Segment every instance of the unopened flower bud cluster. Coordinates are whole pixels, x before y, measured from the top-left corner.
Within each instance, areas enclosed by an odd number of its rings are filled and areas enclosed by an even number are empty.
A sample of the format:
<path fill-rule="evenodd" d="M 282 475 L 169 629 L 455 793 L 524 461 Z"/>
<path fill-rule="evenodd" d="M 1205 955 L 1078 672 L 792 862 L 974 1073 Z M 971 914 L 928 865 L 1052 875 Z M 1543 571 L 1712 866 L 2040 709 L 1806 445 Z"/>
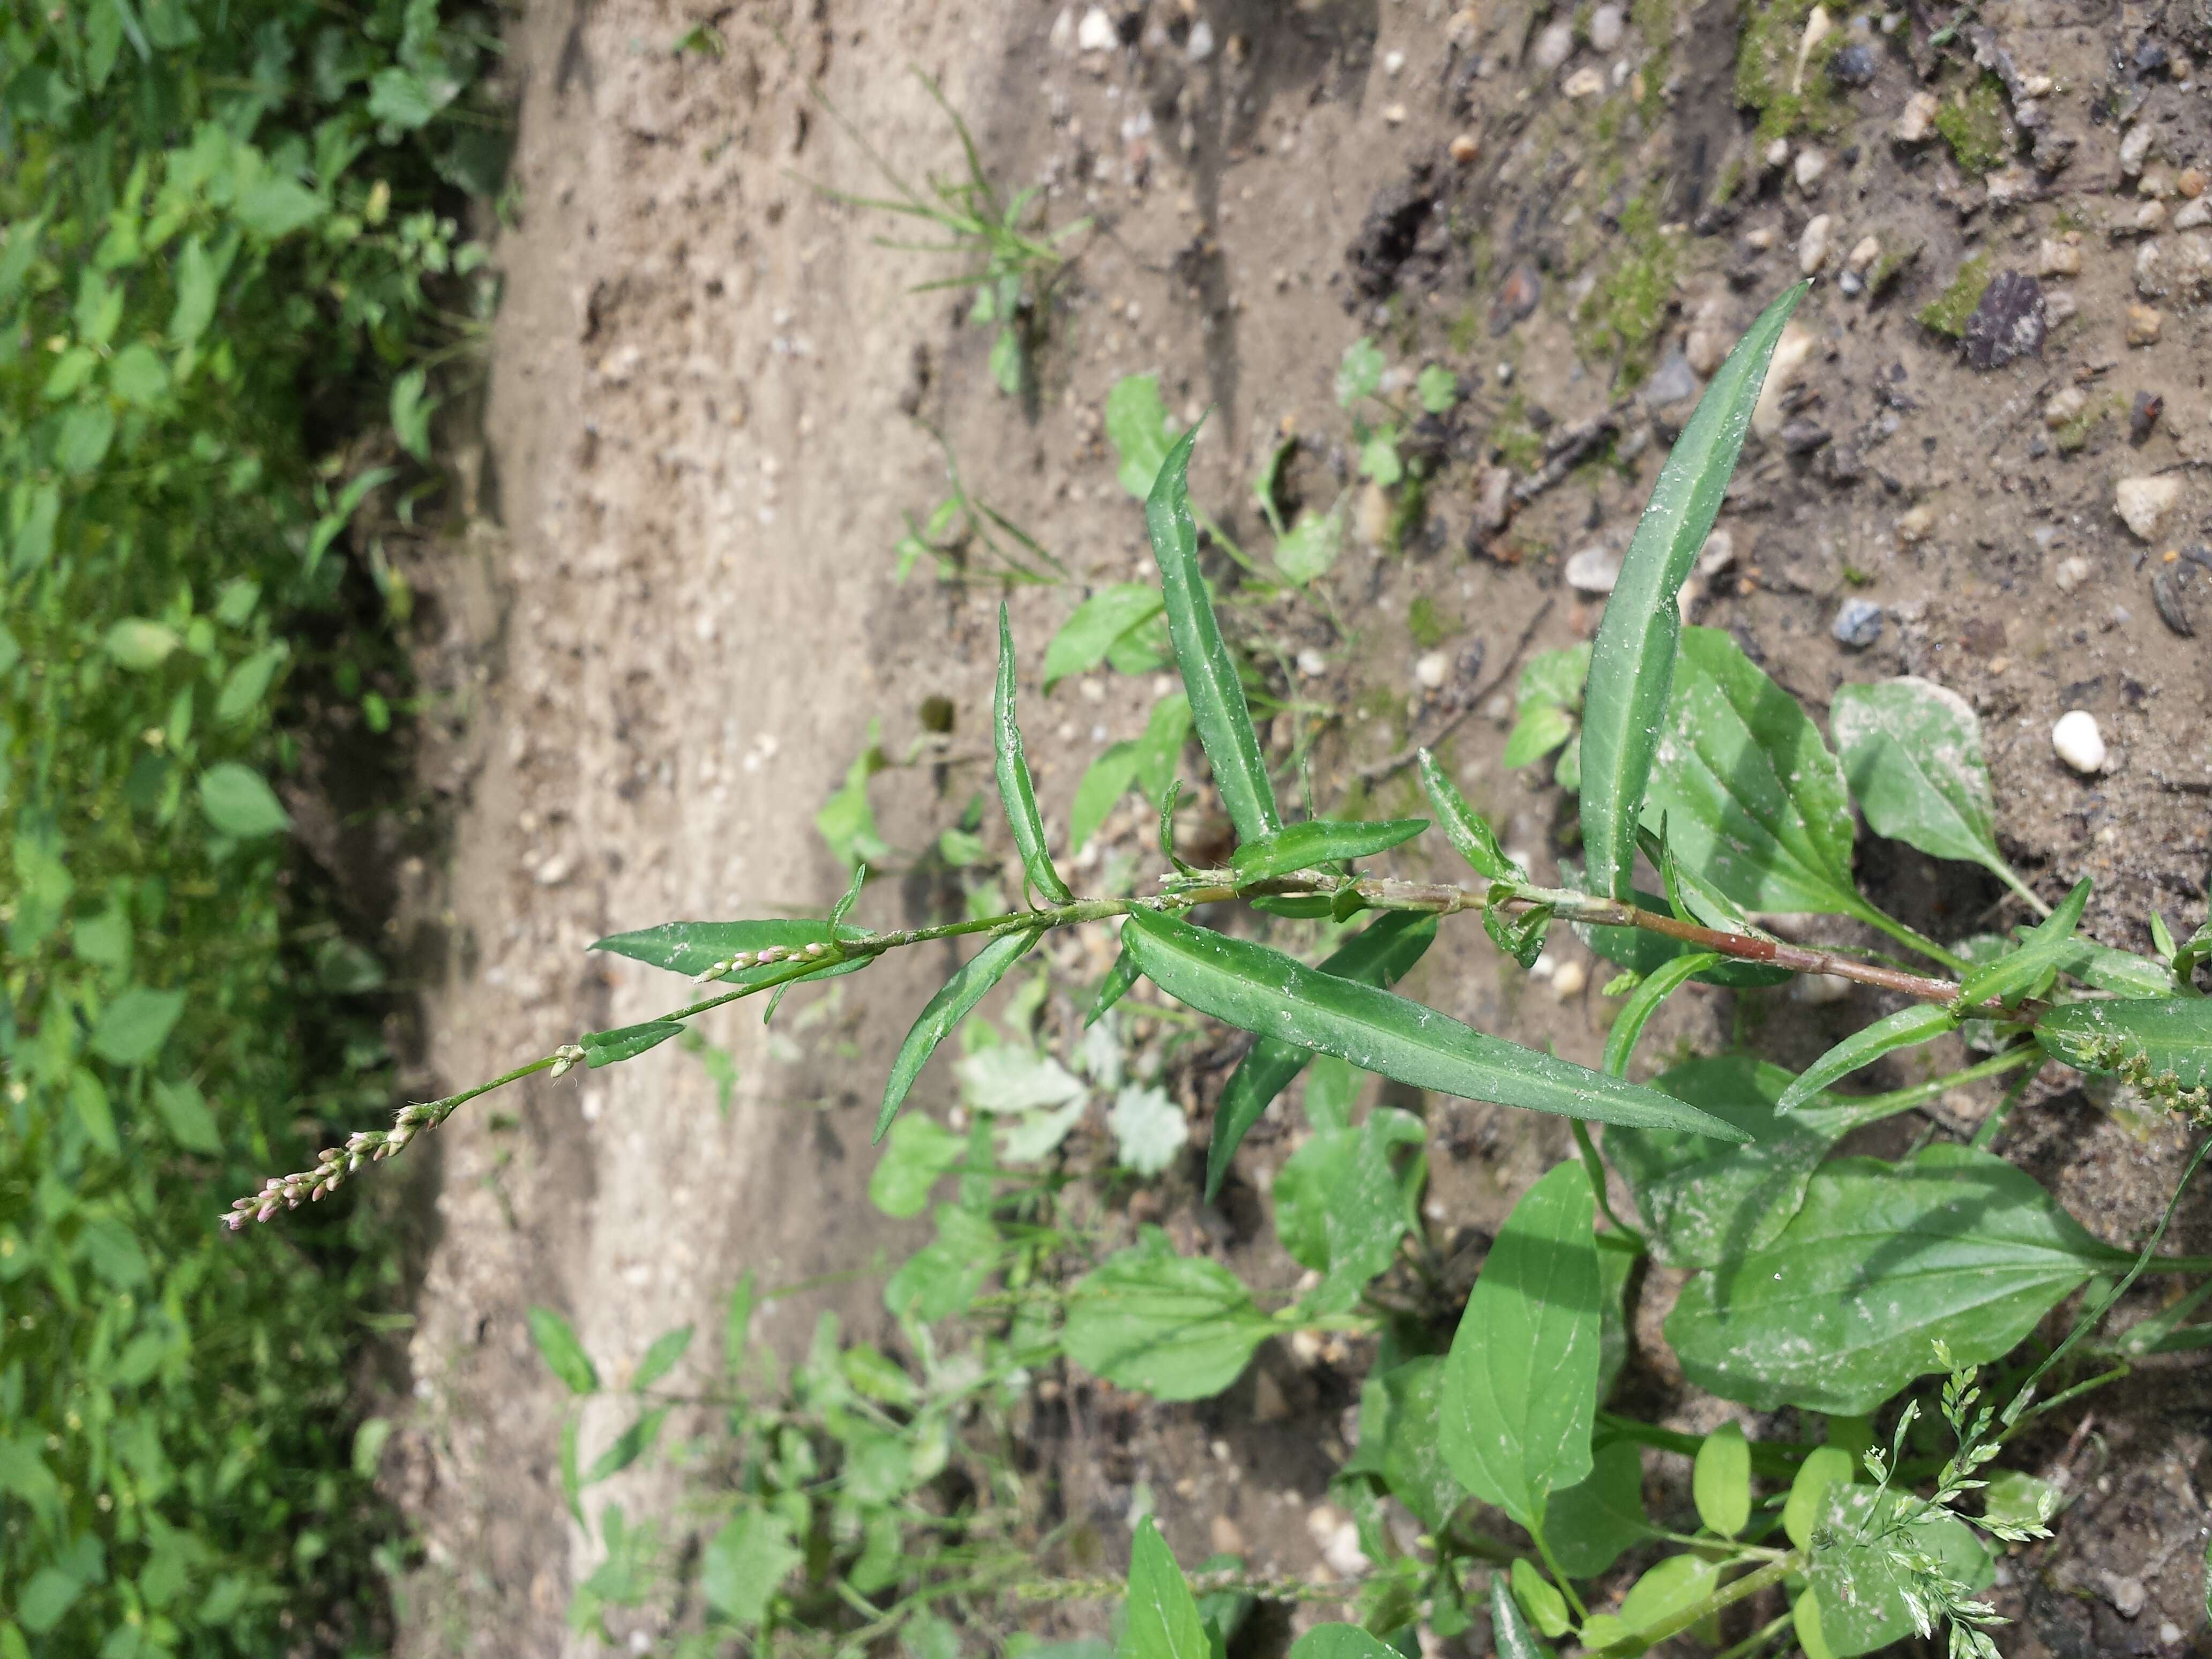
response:
<path fill-rule="evenodd" d="M 757 966 L 767 966 L 787 961 L 816 961 L 828 955 L 830 946 L 817 940 L 802 947 L 769 946 L 757 952 L 740 952 L 714 963 L 693 977 L 693 983 L 705 983 L 718 981 L 730 975 Z"/>
<path fill-rule="evenodd" d="M 261 1192 L 235 1200 L 221 1220 L 235 1231 L 250 1221 L 268 1222 L 282 1209 L 295 1209 L 303 1201 L 319 1200 L 368 1162 L 379 1161 L 403 1151 L 418 1132 L 441 1122 L 451 1109 L 438 1103 L 416 1103 L 399 1109 L 391 1131 L 356 1131 L 343 1146 L 322 1150 L 312 1169 L 266 1181 Z"/>

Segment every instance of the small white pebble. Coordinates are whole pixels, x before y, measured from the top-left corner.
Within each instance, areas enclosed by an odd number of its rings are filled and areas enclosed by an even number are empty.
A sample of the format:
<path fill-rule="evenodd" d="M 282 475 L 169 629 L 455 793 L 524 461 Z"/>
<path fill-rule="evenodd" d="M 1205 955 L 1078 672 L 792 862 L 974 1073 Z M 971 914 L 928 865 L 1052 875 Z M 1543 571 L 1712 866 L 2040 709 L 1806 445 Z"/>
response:
<path fill-rule="evenodd" d="M 2088 559 L 2075 554 L 2060 561 L 2053 571 L 2052 580 L 2062 592 L 2071 593 L 2091 576 L 2093 568 Z"/>
<path fill-rule="evenodd" d="M 2060 759 L 2073 770 L 2085 775 L 2094 775 L 2104 769 L 2107 757 L 2106 744 L 2094 714 L 2076 708 L 2063 714 L 2052 728 L 2052 744 Z"/>
<path fill-rule="evenodd" d="M 1399 51 L 1393 51 L 1385 54 L 1382 64 L 1386 75 L 1395 77 L 1403 70 L 1406 61 L 1405 52 Z"/>
<path fill-rule="evenodd" d="M 1579 959 L 1571 959 L 1559 965 L 1552 977 L 1552 987 L 1555 994 L 1564 1001 L 1580 994 L 1586 987 L 1588 981 L 1587 969 Z"/>
<path fill-rule="evenodd" d="M 1852 981 L 1839 975 L 1823 974 L 1810 974 L 1799 976 L 1795 986 L 1795 994 L 1802 1001 L 1816 1006 L 1832 1004 L 1850 995 Z"/>
<path fill-rule="evenodd" d="M 1414 677 L 1420 687 L 1431 691 L 1440 690 L 1447 682 L 1449 673 L 1449 659 L 1443 651 L 1435 650 L 1423 653 L 1414 663 Z"/>
<path fill-rule="evenodd" d="M 1308 678 L 1318 678 L 1327 672 L 1328 661 L 1322 653 L 1315 648 L 1308 647 L 1298 653 L 1297 662 L 1299 672 Z"/>

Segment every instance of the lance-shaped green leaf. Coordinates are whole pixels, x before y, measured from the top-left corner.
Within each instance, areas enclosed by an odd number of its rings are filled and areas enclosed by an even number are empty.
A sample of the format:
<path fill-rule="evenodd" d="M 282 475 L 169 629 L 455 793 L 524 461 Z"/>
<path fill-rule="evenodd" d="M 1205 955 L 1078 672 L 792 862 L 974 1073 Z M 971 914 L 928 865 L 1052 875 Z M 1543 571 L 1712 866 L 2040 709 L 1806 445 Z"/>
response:
<path fill-rule="evenodd" d="M 1452 1472 L 1471 1492 L 1532 1531 L 1541 1525 L 1549 1493 L 1575 1486 L 1590 1472 L 1601 1319 L 1600 1273 L 1593 1231 L 1594 1200 L 1587 1176 L 1577 1163 L 1556 1166 L 1522 1196 L 1496 1238 L 1475 1284 L 1450 1349 L 1441 1445 Z"/>
<path fill-rule="evenodd" d="M 1808 286 L 1801 283 L 1769 306 L 1716 373 L 1669 456 L 1635 533 L 1595 641 L 1583 714 L 1581 816 L 1592 890 L 1617 898 L 1629 898 L 1636 851 L 1635 837 L 1669 698 L 1680 623 L 1678 596 L 1713 526 L 1783 326 Z"/>
<path fill-rule="evenodd" d="M 1238 846 L 1231 862 L 1240 885 L 1252 884 L 1286 873 L 1376 854 L 1409 841 L 1429 827 L 1428 820 L 1407 819 L 1379 822 L 1343 822 L 1310 819 Z"/>
<path fill-rule="evenodd" d="M 2159 999 L 2189 994 L 2167 965 L 2076 936 L 2059 958 L 2059 970 L 2093 988 L 2129 999 Z"/>
<path fill-rule="evenodd" d="M 1906 1595 L 1912 1581 L 1899 1571 L 1897 1551 L 1931 1557 L 1948 1575 L 1977 1593 L 1992 1582 L 1995 1565 L 1990 1552 L 1965 1522 L 1942 1510 L 1914 1507 L 1911 1521 L 1902 1521 L 1911 1499 L 1895 1491 L 1838 1481 L 1827 1486 L 1813 1533 L 1808 1577 L 1819 1609 L 1818 1622 L 1823 1644 L 1836 1659 L 1876 1652 L 1911 1638 L 1916 1632 L 1916 1616 Z M 1902 1520 L 1901 1532 L 1888 1534 Z"/>
<path fill-rule="evenodd" d="M 1341 1623 L 1327 1623 L 1315 1626 L 1290 1645 L 1285 1659 L 1398 1659 L 1397 1651 L 1358 1626 Z"/>
<path fill-rule="evenodd" d="M 2023 1340 L 2048 1311 L 2093 1273 L 2124 1267 L 2132 1258 L 2095 1240 L 2030 1176 L 1987 1152 L 1940 1144 L 1898 1165 L 1862 1158 L 1836 1161 L 1814 1174 L 1799 1213 L 1773 1243 L 1689 1281 L 1666 1325 L 1666 1335 L 1690 1380 L 1713 1393 L 1765 1410 L 1787 1404 L 1844 1416 L 1869 1413 L 1917 1376 L 1940 1368 L 1931 1344 L 1941 1337 L 1960 1366 L 1996 1361 Z"/>
<path fill-rule="evenodd" d="M 2196 1090 L 2212 1085 L 2212 1000 L 2200 997 L 2069 1003 L 2040 1015 L 2033 1030 L 2045 1052 L 2080 1070 L 2096 1073 L 2141 1067 L 2144 1081 L 2137 1085 Z"/>
<path fill-rule="evenodd" d="M 1031 887 L 1055 905 L 1071 902 L 1074 896 L 1054 868 L 1049 854 L 1017 718 L 1014 651 L 1007 607 L 1002 603 L 999 617 L 1000 655 L 994 708 L 996 781 L 1002 805 Z"/>
<path fill-rule="evenodd" d="M 583 1034 L 578 1043 L 584 1049 L 587 1068 L 597 1068 L 629 1060 L 683 1033 L 686 1028 L 680 1022 L 659 1019 L 606 1031 Z"/>
<path fill-rule="evenodd" d="M 923 1066 L 945 1036 L 969 1012 L 1042 935 L 1034 930 L 998 935 L 960 969 L 931 999 L 905 1038 L 891 1067 L 873 1137 L 881 1140 Z"/>
<path fill-rule="evenodd" d="M 1422 1004 L 1312 969 L 1266 946 L 1212 933 L 1159 913 L 1138 910 L 1126 922 L 1122 938 L 1146 978 L 1189 1006 L 1245 1030 L 1350 1060 L 1364 1070 L 1440 1092 L 1597 1121 L 1673 1127 L 1736 1140 L 1743 1137 L 1732 1126 L 1644 1088 L 1481 1034 Z"/>
<path fill-rule="evenodd" d="M 607 1479 L 629 1467 L 655 1443 L 671 1408 L 664 1406 L 648 1411 L 631 1424 L 592 1464 L 582 1477 L 582 1485 L 590 1486 Z"/>
<path fill-rule="evenodd" d="M 1491 1618 L 1497 1659 L 1553 1659 L 1553 1650 L 1542 1641 L 1512 1595 L 1506 1572 L 1493 1574 L 1491 1589 Z"/>
<path fill-rule="evenodd" d="M 1085 1029 L 1093 1025 L 1116 1005 L 1141 976 L 1134 957 L 1124 945 L 1119 951 L 1114 962 L 1100 987 L 1085 1018 Z"/>
<path fill-rule="evenodd" d="M 1649 777 L 1647 822 L 1667 821 L 1669 849 L 1682 864 L 1737 903 L 1762 910 L 1858 914 L 1865 908 L 1851 882 L 1853 821 L 1841 769 L 1799 703 L 1751 661 L 1727 633 L 1698 627 L 1683 631 L 1670 702 Z"/>
<path fill-rule="evenodd" d="M 756 955 L 771 948 L 783 952 L 787 959 L 731 972 L 720 983 L 747 986 L 787 976 L 792 969 L 788 957 L 813 944 L 830 944 L 834 931 L 826 919 L 774 919 L 725 922 L 675 922 L 601 939 L 590 947 L 689 976 L 698 976 L 740 954 Z M 835 963 L 807 977 L 829 978 L 859 971 L 872 960 L 872 956 L 860 956 Z M 834 929 L 836 939 L 848 943 L 867 939 L 866 929 L 842 924 Z"/>
<path fill-rule="evenodd" d="M 1442 1355 L 1424 1355 L 1369 1376 L 1362 1386 L 1358 1446 L 1341 1473 L 1375 1475 L 1431 1531 L 1441 1530 L 1467 1496 L 1443 1459 L 1441 1421 L 1447 1386 L 1445 1360 Z"/>
<path fill-rule="evenodd" d="M 1853 794 L 1875 833 L 1905 842 L 1935 857 L 1981 864 L 2019 890 L 2026 890 L 2000 854 L 1995 841 L 1995 804 L 1978 718 L 1970 704 L 1955 692 L 1915 675 L 1871 684 L 1848 684 L 1837 689 L 1830 710 L 1830 727 Z"/>
<path fill-rule="evenodd" d="M 1257 840 L 1281 828 L 1273 794 L 1237 668 L 1222 636 L 1198 563 L 1195 526 L 1188 500 L 1188 469 L 1199 428 L 1194 427 L 1170 447 L 1146 498 L 1146 514 L 1149 536 L 1161 574 L 1172 644 L 1200 739 L 1212 769 L 1217 788 L 1240 842 Z"/>
<path fill-rule="evenodd" d="M 1127 1589 L 1126 1644 L 1127 1659 L 1212 1659 L 1212 1650 L 1197 1602 L 1152 1516 L 1146 1516 L 1135 1530 Z"/>
<path fill-rule="evenodd" d="M 1507 855 L 1487 822 L 1469 804 L 1427 748 L 1418 751 L 1419 775 L 1424 793 L 1452 846 L 1478 873 L 1497 881 L 1526 882 L 1528 872 Z"/>
<path fill-rule="evenodd" d="M 1141 500 L 1148 498 L 1170 450 L 1173 430 L 1155 374 L 1134 374 L 1123 377 L 1109 390 L 1103 411 L 1104 433 L 1118 454 L 1118 479 L 1129 495 Z"/>
<path fill-rule="evenodd" d="M 2084 877 L 2043 922 L 2023 936 L 2020 948 L 1975 969 L 1966 975 L 1958 995 L 1958 1006 L 1971 1010 L 1994 1000 L 2008 1008 L 2048 983 L 2071 954 L 2075 933 L 2094 884 Z"/>
<path fill-rule="evenodd" d="M 1042 676 L 1045 691 L 1068 674 L 1085 672 L 1104 660 L 1117 641 L 1160 613 L 1164 604 L 1161 591 L 1146 583 L 1121 583 L 1101 587 L 1083 601 L 1048 645 Z"/>
<path fill-rule="evenodd" d="M 1413 1222 L 1422 1174 L 1422 1160 L 1403 1158 L 1404 1149 L 1423 1146 L 1426 1131 L 1419 1119 L 1402 1110 L 1378 1106 L 1358 1127 L 1318 1132 L 1278 1170 L 1273 1190 L 1278 1236 L 1292 1259 L 1325 1276 L 1301 1306 L 1315 1314 L 1340 1314 L 1354 1307 L 1370 1282 L 1388 1268 Z"/>
<path fill-rule="evenodd" d="M 688 1324 L 665 1333 L 649 1346 L 631 1380 L 631 1389 L 634 1393 L 641 1393 L 665 1376 L 681 1359 L 687 1351 L 694 1334 L 694 1327 Z"/>
<path fill-rule="evenodd" d="M 1111 1382 L 1171 1401 L 1202 1398 L 1219 1393 L 1237 1379 L 1255 1348 L 1279 1328 L 1258 1309 L 1240 1279 L 1220 1264 L 1203 1257 L 1180 1257 L 1159 1227 L 1143 1228 L 1138 1243 L 1114 1255 L 1068 1290 L 1062 1345 L 1069 1358 Z"/>
<path fill-rule="evenodd" d="M 1576 1486 L 1552 1493 L 1545 1516 L 1545 1536 L 1562 1571 L 1570 1577 L 1587 1579 L 1602 1576 L 1626 1551 L 1655 1533 L 1642 1503 L 1643 1462 L 1637 1443 L 1623 1438 L 1607 1441 L 1594 1449 L 1592 1472 Z"/>
<path fill-rule="evenodd" d="M 1645 1025 L 1667 998 L 1686 980 L 1723 960 L 1717 953 L 1701 952 L 1674 957 L 1643 980 L 1635 988 L 1617 1015 L 1608 1033 L 1603 1063 L 1605 1072 L 1611 1075 L 1626 1078 L 1630 1058 Z"/>
<path fill-rule="evenodd" d="M 1894 1050 L 1919 1045 L 1956 1029 L 1959 1017 L 1942 1004 L 1915 1004 L 1863 1028 L 1827 1050 L 1791 1084 L 1777 1103 L 1777 1112 L 1786 1115 L 1842 1078 Z"/>
<path fill-rule="evenodd" d="M 568 1322 L 555 1310 L 542 1306 L 530 1308 L 526 1320 L 533 1342 L 554 1374 L 572 1394 L 580 1395 L 595 1393 L 600 1386 L 597 1372 Z"/>
<path fill-rule="evenodd" d="M 1315 1056 L 1312 1048 L 1262 1036 L 1233 1072 L 1217 1106 L 1208 1155 L 1206 1193 L 1209 1202 L 1218 1192 L 1237 1147 L 1268 1105 Z M 1395 911 L 1385 915 L 1319 964 L 1318 971 L 1382 988 L 1395 984 L 1419 959 L 1437 935 L 1437 921 L 1433 915 Z"/>

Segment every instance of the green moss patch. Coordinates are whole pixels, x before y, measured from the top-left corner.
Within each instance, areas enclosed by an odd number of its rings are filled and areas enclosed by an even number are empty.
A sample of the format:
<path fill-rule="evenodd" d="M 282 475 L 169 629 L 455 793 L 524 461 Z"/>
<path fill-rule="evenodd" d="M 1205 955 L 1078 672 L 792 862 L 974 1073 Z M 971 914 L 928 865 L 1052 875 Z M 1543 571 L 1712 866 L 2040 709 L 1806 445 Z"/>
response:
<path fill-rule="evenodd" d="M 1623 212 L 1612 263 L 1583 303 L 1579 314 L 1583 356 L 1594 360 L 1609 357 L 1617 362 L 1623 384 L 1633 386 L 1646 374 L 1674 286 L 1679 252 L 1673 240 L 1660 230 L 1656 209 L 1649 195 L 1638 195 Z"/>
<path fill-rule="evenodd" d="M 2002 84 L 1995 75 L 1984 74 L 1972 85 L 1939 105 L 1934 122 L 1962 170 L 1978 178 L 2003 165 L 2010 155 L 2011 135 Z"/>
<path fill-rule="evenodd" d="M 1991 261 L 1988 254 L 1978 254 L 1964 262 L 1946 289 L 1917 313 L 1917 320 L 1932 331 L 1955 338 L 1963 337 L 1967 323 L 1991 279 Z"/>

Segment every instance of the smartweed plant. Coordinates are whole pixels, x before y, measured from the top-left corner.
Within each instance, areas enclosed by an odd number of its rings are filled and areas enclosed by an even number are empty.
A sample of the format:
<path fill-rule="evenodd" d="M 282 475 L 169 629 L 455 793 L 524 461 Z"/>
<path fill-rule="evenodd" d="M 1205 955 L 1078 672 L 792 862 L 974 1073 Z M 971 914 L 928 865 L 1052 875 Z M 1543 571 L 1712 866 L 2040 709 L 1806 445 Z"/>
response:
<path fill-rule="evenodd" d="M 942 1404 L 1063 1359 L 1124 1388 L 1182 1401 L 1226 1389 L 1270 1336 L 1358 1331 L 1377 1339 L 1355 1455 L 1338 1479 L 1371 1571 L 1333 1591 L 1361 1615 L 1302 1638 L 1305 1659 L 1374 1659 L 1470 1628 L 1486 1589 L 1498 1653 L 1528 1656 L 1564 1635 L 1611 1659 L 1689 1632 L 1715 1642 L 1731 1607 L 1775 1590 L 1736 1656 L 1794 1641 L 1812 1659 L 1865 1653 L 1942 1627 L 1955 1656 L 1990 1654 L 1992 1545 L 2043 1535 L 2059 1493 L 1993 1461 L 2025 1424 L 2154 1352 L 2205 1346 L 2212 1326 L 2184 1322 L 2203 1293 L 2114 1339 L 2098 1329 L 2137 1274 L 2212 1272 L 2212 1260 L 2108 1246 L 1990 1147 L 2005 1110 L 2047 1065 L 2112 1075 L 2196 1129 L 2212 1128 L 2212 1007 L 2194 984 L 2212 926 L 2138 957 L 2081 938 L 2086 880 L 2020 934 L 1951 950 L 1881 911 L 1853 883 L 1854 799 L 1875 829 L 1939 857 L 1980 862 L 2024 889 L 1997 854 L 1978 725 L 1963 702 L 1912 678 L 1845 690 L 1832 720 L 1844 756 L 1724 632 L 1683 627 L 1676 599 L 1711 527 L 1771 353 L 1802 286 L 1770 306 L 1714 377 L 1661 474 L 1578 684 L 1547 688 L 1547 747 L 1578 740 L 1581 882 L 1539 886 L 1427 753 L 1419 769 L 1432 820 L 1285 822 L 1204 575 L 1186 479 L 1195 428 L 1169 446 L 1144 493 L 1161 585 L 1086 632 L 1102 653 L 1158 607 L 1182 683 L 1180 698 L 1237 839 L 1226 864 L 1197 867 L 1172 839 L 1180 741 L 1138 754 L 1131 774 L 1159 793 L 1164 878 L 1140 896 L 1079 896 L 1054 857 L 1024 752 L 1012 636 L 1002 610 L 994 726 L 997 787 L 1030 903 L 1018 911 L 883 932 L 853 921 L 860 880 L 821 919 L 665 923 L 597 946 L 698 981 L 703 993 L 659 1019 L 590 1034 L 466 1092 L 414 1106 L 236 1203 L 233 1227 L 321 1196 L 487 1091 L 526 1077 L 632 1060 L 726 1003 L 861 971 L 891 950 L 960 936 L 981 946 L 922 1009 L 893 1062 L 878 1115 L 878 1202 L 909 1215 L 955 1175 L 960 1197 L 936 1209 L 937 1240 L 894 1274 L 886 1298 L 914 1341 L 914 1368 L 826 1342 L 807 1365 L 858 1394 L 807 1452 L 855 1504 L 886 1467 L 896 1504 L 927 1484 Z M 937 1047 L 1056 928 L 1118 925 L 1121 951 L 1090 1012 L 1099 1023 L 1138 981 L 1255 1038 L 1214 1106 L 1205 1189 L 1217 1194 L 1246 1133 L 1302 1072 L 1311 1137 L 1273 1182 L 1278 1235 L 1310 1276 L 1289 1304 L 1267 1310 L 1218 1262 L 1179 1255 L 1159 1228 L 1063 1280 L 1054 1267 L 1085 1253 L 1055 1218 L 1051 1123 L 1073 1097 L 1034 1060 L 964 1136 L 902 1109 Z M 1011 1581 L 970 1576 L 949 1590 L 925 1564 L 857 1572 L 881 1557 L 864 1507 L 824 1518 L 779 1458 L 804 1460 L 787 1418 L 762 1445 L 708 1560 L 747 1567 L 708 1595 L 718 1631 L 819 1625 L 821 1573 L 844 1585 L 848 1634 L 966 1606 L 988 1629 Z M 1580 1155 L 1538 1179 L 1498 1233 L 1448 1344 L 1382 1289 L 1393 1265 L 1432 1260 L 1420 1217 L 1425 1128 L 1408 1112 L 1352 1109 L 1364 1073 L 1425 1090 L 1567 1117 Z M 1619 967 L 1620 1004 L 1598 1070 L 1486 1035 L 1389 988 L 1419 962 L 1444 918 L 1468 912 L 1524 968 L 1562 924 Z M 1900 1005 L 1795 1075 L 1750 1053 L 1690 1060 L 1633 1082 L 1630 1060 L 1650 1018 L 1686 982 L 1771 987 L 1806 974 L 1869 986 Z M 1737 1423 L 1690 1437 L 1604 1409 L 1626 1352 L 1626 1297 L 1639 1258 L 1690 1272 L 1664 1333 L 1690 1382 L 1758 1413 L 1793 1407 L 1820 1439 L 1750 1441 Z M 1218 1632 L 1147 1520 L 1135 1534 L 1124 1650 L 1141 1659 L 1219 1651 Z M 1845 1134 L 1967 1082 L 2015 1079 L 1970 1144 L 1933 1144 L 1899 1161 L 1831 1156 Z M 1971 1024 L 1986 1056 L 1956 1073 L 1874 1097 L 1832 1092 L 1856 1070 Z M 1337 923 L 1340 944 L 1316 964 L 1199 919 L 1231 907 Z M 1879 928 L 1925 965 L 1773 937 L 1753 916 L 1817 912 Z M 1474 872 L 1464 885 L 1413 880 L 1358 866 L 1435 828 Z M 1668 1528 L 1644 1510 L 1644 1456 L 1689 1458 L 1695 1529 Z M 1932 1373 L 1955 1450 L 1931 1450 L 1909 1402 L 1878 1453 L 1873 1417 Z M 2069 1336 L 2033 1365 L 2011 1357 L 2072 1292 L 2096 1285 Z M 1593 1590 L 1628 1552 L 1668 1547 L 1608 1606 Z M 572 1387 L 597 1384 L 549 1326 L 540 1341 Z M 954 1364 L 946 1322 L 982 1320 L 994 1333 Z M 1424 1528 L 1409 1549 L 1383 1521 L 1388 1497 Z M 1979 1367 L 2003 1366 L 2005 1404 L 1985 1403 Z M 1608 1167 L 1634 1197 L 1633 1224 L 1608 1199 Z M 912 1506 L 899 1525 L 939 1525 L 943 1516 Z"/>

